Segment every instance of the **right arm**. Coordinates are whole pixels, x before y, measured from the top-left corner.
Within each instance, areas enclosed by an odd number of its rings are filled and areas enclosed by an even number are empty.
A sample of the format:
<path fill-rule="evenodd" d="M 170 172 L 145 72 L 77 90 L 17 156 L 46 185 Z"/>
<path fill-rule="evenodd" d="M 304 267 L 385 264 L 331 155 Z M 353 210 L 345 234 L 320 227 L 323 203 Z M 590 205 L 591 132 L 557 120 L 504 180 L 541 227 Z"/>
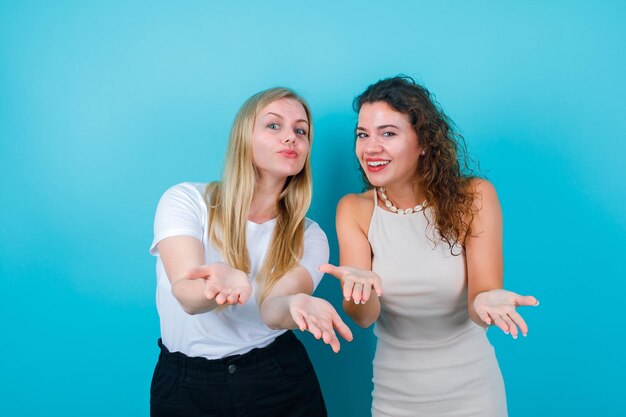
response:
<path fill-rule="evenodd" d="M 340 267 L 325 265 L 321 270 L 331 274 L 340 279 L 344 298 L 343 303 L 344 311 L 360 326 L 366 328 L 376 321 L 380 313 L 380 306 L 379 297 L 382 293 L 379 277 L 371 271 L 372 263 L 372 256 L 371 247 L 367 238 L 365 224 L 368 224 L 366 214 L 372 213 L 367 200 L 355 194 L 351 194 L 342 198 L 337 207 L 336 226 L 340 252 Z M 371 294 L 372 288 L 377 294 Z"/>
<path fill-rule="evenodd" d="M 197 314 L 209 311 L 224 303 L 233 304 L 237 302 L 244 303 L 249 297 L 251 291 L 248 276 L 243 272 L 232 268 L 222 263 L 205 264 L 204 249 L 200 240 L 204 233 L 203 220 L 206 216 L 205 203 L 192 184 L 182 183 L 167 190 L 159 202 L 155 217 L 153 246 L 150 253 L 160 258 L 171 286 L 172 293 L 184 310 L 190 314 Z"/>
<path fill-rule="evenodd" d="M 157 245 L 165 271 L 171 284 L 171 289 L 172 293 L 184 310 L 189 314 L 197 314 L 207 312 L 213 310 L 218 305 L 214 299 L 208 300 L 204 293 L 204 284 L 202 280 L 193 280 L 187 279 L 187 272 L 204 264 L 204 255 L 202 245 L 200 241 L 194 237 L 188 236 L 173 236 L 161 240 Z"/>
<path fill-rule="evenodd" d="M 202 245 L 196 238 L 188 236 L 174 236 L 162 240 L 157 245 L 166 273 L 171 284 L 171 292 L 184 310 L 190 315 L 208 312 L 223 304 L 245 303 L 251 296 L 251 288 L 247 274 L 220 262 L 205 265 Z"/>

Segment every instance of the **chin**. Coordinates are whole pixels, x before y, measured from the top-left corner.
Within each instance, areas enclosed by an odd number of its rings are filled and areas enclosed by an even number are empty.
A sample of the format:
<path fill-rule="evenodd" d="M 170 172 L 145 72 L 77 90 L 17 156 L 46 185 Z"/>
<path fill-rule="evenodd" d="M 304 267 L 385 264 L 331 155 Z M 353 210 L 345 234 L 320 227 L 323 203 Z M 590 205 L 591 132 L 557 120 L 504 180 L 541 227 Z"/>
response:
<path fill-rule="evenodd" d="M 374 175 L 367 175 L 367 178 L 370 184 L 375 187 L 379 187 L 383 186 L 384 187 L 387 183 L 387 181 L 383 178 L 380 177 L 382 176 Z"/>
<path fill-rule="evenodd" d="M 370 180 L 368 177 L 368 179 L 369 183 L 374 187 L 380 187 L 386 185 L 383 182 Z"/>
<path fill-rule="evenodd" d="M 292 177 L 302 172 L 302 169 L 298 169 L 300 170 L 287 170 L 281 173 L 285 177 Z"/>

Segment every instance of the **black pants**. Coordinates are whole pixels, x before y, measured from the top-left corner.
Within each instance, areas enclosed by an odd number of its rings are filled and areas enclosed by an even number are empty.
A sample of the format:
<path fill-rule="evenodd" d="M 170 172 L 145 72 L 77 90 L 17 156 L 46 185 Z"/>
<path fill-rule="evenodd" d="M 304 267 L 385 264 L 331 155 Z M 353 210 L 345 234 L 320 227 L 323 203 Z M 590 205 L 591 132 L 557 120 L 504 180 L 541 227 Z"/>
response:
<path fill-rule="evenodd" d="M 318 380 L 304 347 L 291 331 L 287 331 L 265 348 L 254 349 L 244 355 L 236 355 L 214 360 L 197 357 L 189 357 L 179 352 L 170 353 L 159 338 L 160 356 L 154 372 L 151 386 L 150 413 L 151 417 L 201 417 L 282 417 L 326 417 L 327 413 Z"/>

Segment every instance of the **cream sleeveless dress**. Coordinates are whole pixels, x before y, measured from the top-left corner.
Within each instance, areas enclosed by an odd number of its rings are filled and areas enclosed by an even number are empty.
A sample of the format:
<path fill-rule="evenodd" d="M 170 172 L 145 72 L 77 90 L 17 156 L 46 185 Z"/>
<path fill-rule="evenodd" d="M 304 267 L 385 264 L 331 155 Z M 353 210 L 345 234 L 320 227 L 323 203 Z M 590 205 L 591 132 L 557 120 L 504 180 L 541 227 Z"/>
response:
<path fill-rule="evenodd" d="M 469 318 L 467 310 L 467 286 L 464 254 L 453 256 L 447 244 L 436 241 L 432 226 L 428 226 L 427 217 L 432 212 L 428 208 L 409 215 L 401 215 L 386 211 L 378 206 L 377 196 L 375 191 L 375 206 L 370 225 L 368 238 L 373 252 L 372 270 L 381 277 L 383 292 L 381 299 L 381 314 L 373 330 L 378 338 L 373 370 L 373 389 L 372 417 L 414 417 L 418 416 L 439 417 L 506 417 L 507 413 L 504 384 L 494 351 L 486 336 L 486 331 Z M 456 247 L 454 253 L 460 253 L 462 248 Z"/>

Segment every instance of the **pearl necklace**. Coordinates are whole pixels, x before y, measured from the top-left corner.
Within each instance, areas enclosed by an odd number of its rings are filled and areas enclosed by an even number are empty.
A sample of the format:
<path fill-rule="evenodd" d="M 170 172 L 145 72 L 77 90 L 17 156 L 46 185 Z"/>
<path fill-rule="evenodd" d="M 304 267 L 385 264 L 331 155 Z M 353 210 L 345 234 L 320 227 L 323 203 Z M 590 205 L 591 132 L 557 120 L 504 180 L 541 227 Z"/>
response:
<path fill-rule="evenodd" d="M 379 193 L 383 202 L 388 209 L 395 213 L 404 215 L 405 214 L 409 214 L 423 210 L 422 204 L 419 204 L 414 207 L 405 209 L 398 209 L 388 198 L 385 192 L 385 187 L 378 187 L 377 190 Z"/>

